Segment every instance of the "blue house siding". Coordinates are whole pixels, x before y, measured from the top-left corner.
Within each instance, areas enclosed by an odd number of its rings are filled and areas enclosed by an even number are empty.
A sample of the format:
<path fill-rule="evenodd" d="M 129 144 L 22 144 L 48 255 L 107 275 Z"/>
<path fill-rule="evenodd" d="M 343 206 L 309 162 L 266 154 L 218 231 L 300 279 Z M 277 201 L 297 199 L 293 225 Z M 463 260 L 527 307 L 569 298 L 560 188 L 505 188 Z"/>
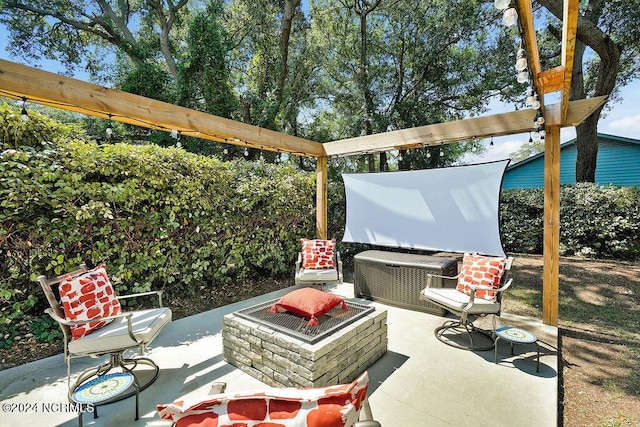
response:
<path fill-rule="evenodd" d="M 612 142 L 599 147 L 598 160 L 596 171 L 596 182 L 600 184 L 612 184 L 624 186 L 640 186 L 640 140 L 638 145 L 635 146 L 616 142 Z"/>
<path fill-rule="evenodd" d="M 625 138 L 603 134 L 598 134 L 599 143 L 596 173 L 596 183 L 604 185 L 609 184 L 624 186 L 640 186 L 640 140 Z M 503 181 L 502 189 L 523 188 L 542 188 L 544 184 L 544 157 L 542 152 L 507 168 Z M 575 184 L 575 166 L 577 154 L 575 139 L 561 145 L 560 172 L 560 184 Z"/>

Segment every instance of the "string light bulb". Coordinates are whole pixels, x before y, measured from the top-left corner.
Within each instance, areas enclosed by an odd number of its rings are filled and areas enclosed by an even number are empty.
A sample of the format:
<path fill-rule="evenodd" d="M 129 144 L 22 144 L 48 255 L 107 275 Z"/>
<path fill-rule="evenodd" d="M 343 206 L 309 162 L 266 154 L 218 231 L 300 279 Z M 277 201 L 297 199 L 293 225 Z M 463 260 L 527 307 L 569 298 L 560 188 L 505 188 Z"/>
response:
<path fill-rule="evenodd" d="M 519 49 L 517 53 L 515 67 L 516 71 L 520 72 L 525 70 L 526 68 L 527 70 L 527 58 L 526 58 L 524 49 L 520 48 Z"/>
<path fill-rule="evenodd" d="M 518 20 L 518 15 L 516 9 L 512 7 L 508 7 L 510 8 L 505 9 L 503 13 L 503 25 L 507 26 L 508 27 L 514 26 L 517 24 Z"/>
<path fill-rule="evenodd" d="M 537 93 L 534 96 L 534 100 L 531 106 L 531 108 L 538 110 L 540 108 L 540 104 Z"/>
<path fill-rule="evenodd" d="M 520 71 L 517 75 L 517 82 L 520 83 L 527 83 L 528 81 L 528 74 L 526 70 L 526 69 L 522 71 Z"/>
<path fill-rule="evenodd" d="M 545 119 L 543 115 L 539 109 L 538 109 L 535 116 L 533 120 L 533 128 L 536 129 L 541 128 L 539 127 L 544 127 Z"/>
<path fill-rule="evenodd" d="M 525 106 L 528 107 L 532 107 L 532 106 L 534 102 L 534 95 L 533 88 L 529 87 L 527 95 L 525 102 Z"/>
<path fill-rule="evenodd" d="M 178 139 L 178 131 L 175 129 L 171 129 L 171 137 L 175 139 Z"/>
<path fill-rule="evenodd" d="M 440 157 L 444 157 L 443 145 L 442 143 L 440 147 L 440 151 L 439 153 Z"/>
<path fill-rule="evenodd" d="M 105 131 L 107 138 L 111 139 L 113 135 L 112 121 L 112 115 L 110 114 L 108 114 L 109 121 L 107 125 L 107 127 Z"/>
<path fill-rule="evenodd" d="M 511 0 L 495 0 L 494 3 L 494 7 L 497 9 L 502 11 L 503 10 L 507 8 L 510 4 Z"/>
<path fill-rule="evenodd" d="M 491 151 L 494 147 L 494 143 L 493 136 L 491 136 L 491 139 L 489 144 L 489 148 Z"/>
<path fill-rule="evenodd" d="M 26 97 L 22 97 L 23 104 L 22 107 L 21 116 L 20 118 L 22 123 L 25 123 L 29 121 L 29 117 L 28 113 L 26 109 L 26 105 L 27 99 Z"/>

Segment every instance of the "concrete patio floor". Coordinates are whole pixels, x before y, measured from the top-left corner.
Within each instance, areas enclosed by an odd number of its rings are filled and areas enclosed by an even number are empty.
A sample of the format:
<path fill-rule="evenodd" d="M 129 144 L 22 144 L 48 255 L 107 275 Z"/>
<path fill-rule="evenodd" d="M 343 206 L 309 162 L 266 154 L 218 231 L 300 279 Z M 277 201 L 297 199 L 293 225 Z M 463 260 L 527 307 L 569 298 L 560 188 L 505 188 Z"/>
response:
<path fill-rule="evenodd" d="M 511 325 L 524 328 L 538 335 L 541 350 L 540 371 L 536 372 L 535 345 L 515 346 L 515 355 L 511 356 L 509 343 L 499 342 L 499 364 L 494 364 L 494 351 L 474 352 L 455 349 L 440 342 L 434 337 L 433 330 L 445 320 L 441 317 L 368 301 L 363 302 L 388 311 L 388 352 L 368 369 L 371 382 L 369 390 L 370 401 L 374 418 L 386 427 L 429 426 L 557 426 L 558 377 L 557 328 L 542 325 L 541 321 L 505 314 L 498 320 L 498 325 Z M 84 426 L 145 426 L 146 422 L 158 419 L 155 409 L 157 403 L 166 403 L 184 397 L 206 396 L 213 382 L 227 382 L 227 391 L 241 391 L 265 387 L 262 383 L 224 361 L 222 354 L 222 317 L 227 313 L 281 296 L 292 289 L 286 289 L 172 322 L 154 342 L 148 354 L 162 368 L 157 381 L 140 394 L 140 420 L 134 422 L 135 400 L 131 398 L 99 408 L 99 417 L 95 420 L 91 414 L 84 414 Z M 0 372 L 0 426 L 78 426 L 78 417 L 65 406 L 67 391 L 66 365 L 61 354 Z M 72 360 L 72 372 L 77 373 L 98 363 L 96 359 L 82 358 Z M 353 298 L 353 286 L 346 283 L 328 290 L 349 298 Z"/>

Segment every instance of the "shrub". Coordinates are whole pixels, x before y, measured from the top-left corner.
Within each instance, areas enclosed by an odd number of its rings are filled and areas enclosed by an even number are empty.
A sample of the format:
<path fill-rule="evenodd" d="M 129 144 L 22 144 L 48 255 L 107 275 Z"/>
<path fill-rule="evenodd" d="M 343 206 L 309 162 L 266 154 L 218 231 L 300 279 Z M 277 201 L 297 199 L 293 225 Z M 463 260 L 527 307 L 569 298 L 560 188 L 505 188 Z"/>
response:
<path fill-rule="evenodd" d="M 35 113 L 23 124 L 15 110 L 5 105 L 0 111 L 0 122 L 3 126 L 0 159 L 0 335 L 10 338 L 16 333 L 8 326 L 29 310 L 40 310 L 47 304 L 35 280 L 38 275 L 54 276 L 75 269 L 81 261 L 91 266 L 104 262 L 119 294 L 164 289 L 169 293 L 193 294 L 202 287 L 213 287 L 236 279 L 292 273 L 300 238 L 315 235 L 314 212 L 315 176 L 289 167 L 247 162 L 227 163 L 172 148 L 118 144 L 99 146 L 71 127 L 55 123 Z"/>
<path fill-rule="evenodd" d="M 638 209 L 640 202 L 640 189 L 633 187 L 602 186 L 588 183 L 562 186 L 560 193 L 560 249 L 562 255 L 607 259 L 630 260 L 640 260 L 640 213 Z M 544 195 L 542 189 L 504 190 L 501 205 L 501 233 L 505 247 L 509 252 L 542 254 L 543 236 L 543 217 Z"/>
<path fill-rule="evenodd" d="M 500 210 L 500 228 L 503 245 L 508 252 L 542 254 L 543 244 L 543 201 L 544 195 L 542 189 L 523 189 L 503 191 Z"/>

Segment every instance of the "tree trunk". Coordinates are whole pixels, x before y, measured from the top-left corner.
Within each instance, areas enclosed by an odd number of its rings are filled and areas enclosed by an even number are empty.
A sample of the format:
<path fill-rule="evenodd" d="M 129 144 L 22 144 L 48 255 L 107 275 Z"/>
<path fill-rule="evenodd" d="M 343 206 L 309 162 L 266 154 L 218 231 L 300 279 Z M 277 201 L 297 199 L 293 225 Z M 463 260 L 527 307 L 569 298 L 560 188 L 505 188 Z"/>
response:
<path fill-rule="evenodd" d="M 597 125 L 599 118 L 599 113 L 594 113 L 578 126 L 576 126 L 576 144 L 577 152 L 575 170 L 576 182 L 595 182 L 595 174 L 597 163 L 598 142 L 597 133 Z"/>
<path fill-rule="evenodd" d="M 595 182 L 595 172 L 597 164 L 598 141 L 597 138 L 597 125 L 600 115 L 600 109 L 591 115 L 582 123 L 576 126 L 576 147 L 577 151 L 575 169 L 575 176 L 576 182 Z M 572 80 L 571 85 L 570 99 L 585 99 L 586 97 L 582 64 L 583 57 L 587 46 L 579 40 L 577 40 L 575 49 Z"/>
<path fill-rule="evenodd" d="M 276 97 L 278 105 L 282 103 L 285 84 L 288 73 L 288 58 L 290 38 L 292 27 L 292 23 L 297 9 L 300 4 L 300 0 L 286 0 L 284 3 L 284 8 L 279 42 L 280 58 L 280 67 L 276 91 Z"/>
<path fill-rule="evenodd" d="M 380 159 L 379 166 L 379 171 L 383 172 L 384 171 L 388 171 L 389 169 L 387 159 L 387 153 L 385 152 L 381 152 L 379 155 L 379 161 Z"/>

